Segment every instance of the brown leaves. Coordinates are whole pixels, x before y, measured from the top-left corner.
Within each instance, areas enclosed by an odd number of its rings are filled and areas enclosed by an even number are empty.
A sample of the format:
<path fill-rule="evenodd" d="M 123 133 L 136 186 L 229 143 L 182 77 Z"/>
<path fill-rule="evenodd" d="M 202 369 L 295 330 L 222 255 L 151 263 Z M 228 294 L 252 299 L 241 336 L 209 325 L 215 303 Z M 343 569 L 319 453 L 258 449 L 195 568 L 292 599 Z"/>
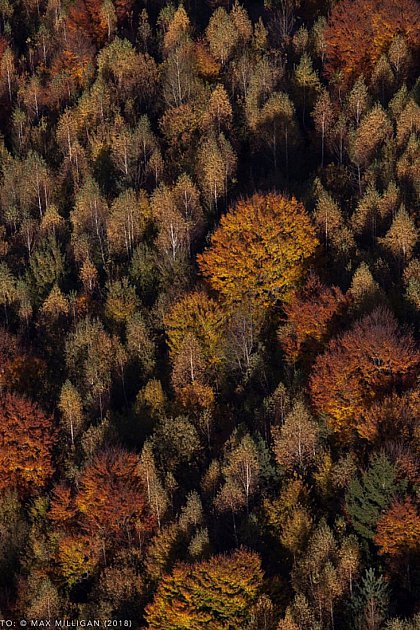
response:
<path fill-rule="evenodd" d="M 317 358 L 310 381 L 312 401 L 318 412 L 327 414 L 332 430 L 345 434 L 354 427 L 361 434 L 362 418 L 376 401 L 382 400 L 385 394 L 395 388 L 407 388 L 413 383 L 420 361 L 420 354 L 410 333 L 402 333 L 393 315 L 386 309 L 378 308 L 374 312 L 357 322 L 353 328 L 338 338 L 331 341 L 325 353 Z"/>
<path fill-rule="evenodd" d="M 333 318 L 342 311 L 346 304 L 346 299 L 338 287 L 328 287 L 322 284 L 317 276 L 311 274 L 301 291 L 294 294 L 285 308 L 286 322 L 278 331 L 279 340 L 289 362 L 294 362 L 301 358 L 304 351 L 307 353 L 317 349 L 329 332 Z"/>
<path fill-rule="evenodd" d="M 395 501 L 384 515 L 380 519 L 377 525 L 377 533 L 375 537 L 375 542 L 379 547 L 379 553 L 382 555 L 388 555 L 396 557 L 420 551 L 420 516 L 415 506 L 409 497 L 404 501 Z"/>
<path fill-rule="evenodd" d="M 0 400 L 0 491 L 16 488 L 21 496 L 25 497 L 34 494 L 42 488 L 53 473 L 51 451 L 53 444 L 53 430 L 52 419 L 44 414 L 36 404 L 27 399 L 11 393 L 5 393 Z"/>
<path fill-rule="evenodd" d="M 418 6 L 415 0 L 345 0 L 334 5 L 325 34 L 327 59 L 327 70 L 330 75 L 340 70 L 346 83 L 354 74 L 363 72 L 368 75 L 381 56 L 386 51 L 397 33 L 405 36 L 409 48 L 415 50 L 420 45 L 420 14 Z"/>

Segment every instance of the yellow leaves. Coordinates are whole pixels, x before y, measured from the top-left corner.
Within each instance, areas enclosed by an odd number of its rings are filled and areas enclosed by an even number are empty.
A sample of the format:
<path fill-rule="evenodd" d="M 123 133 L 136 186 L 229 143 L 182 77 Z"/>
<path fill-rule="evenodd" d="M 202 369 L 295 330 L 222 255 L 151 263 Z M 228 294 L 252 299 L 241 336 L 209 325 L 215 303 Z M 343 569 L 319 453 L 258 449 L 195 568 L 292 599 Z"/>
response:
<path fill-rule="evenodd" d="M 378 239 L 385 249 L 389 251 L 394 257 L 406 260 L 410 259 L 418 241 L 419 232 L 412 217 L 408 213 L 403 205 L 402 205 L 395 216 L 390 228 L 383 238 Z"/>
<path fill-rule="evenodd" d="M 208 297 L 202 291 L 188 294 L 176 304 L 166 316 L 164 321 L 167 334 L 170 351 L 173 358 L 180 352 L 187 335 L 191 333 L 197 340 L 201 347 L 205 358 L 210 365 L 216 365 L 221 362 L 223 354 L 221 343 L 221 333 L 225 317 L 224 313 L 216 301 Z"/>
<path fill-rule="evenodd" d="M 224 628 L 247 628 L 250 608 L 256 601 L 262 586 L 262 574 L 259 556 L 255 553 L 237 549 L 229 556 L 215 556 L 209 560 L 191 565 L 178 565 L 171 574 L 161 580 L 153 602 L 145 609 L 149 630 L 186 630 L 199 630 L 203 628 L 210 630 L 220 630 Z"/>
<path fill-rule="evenodd" d="M 212 288 L 219 292 L 227 304 L 239 303 L 245 300 L 265 309 L 280 300 L 287 300 L 291 290 L 299 283 L 308 259 L 312 256 L 318 243 L 312 224 L 303 206 L 293 198 L 289 200 L 281 195 L 271 194 L 266 196 L 255 195 L 250 199 L 240 202 L 221 219 L 220 225 L 212 237 L 211 246 L 206 252 L 198 257 L 198 262 L 203 275 L 207 277 Z"/>
<path fill-rule="evenodd" d="M 89 575 L 98 563 L 100 554 L 99 543 L 95 540 L 88 536 L 81 535 L 75 536 L 65 536 L 58 542 L 57 560 L 61 574 L 70 587 Z"/>
<path fill-rule="evenodd" d="M 110 251 L 117 254 L 125 253 L 129 255 L 143 234 L 148 220 L 150 216 L 150 207 L 146 193 L 142 190 L 137 196 L 133 190 L 128 189 L 117 197 L 112 204 L 107 224 L 107 234 Z"/>
<path fill-rule="evenodd" d="M 187 36 L 190 29 L 190 22 L 187 14 L 183 6 L 181 4 L 176 11 L 172 20 L 164 36 L 164 42 L 163 42 L 165 51 L 168 52 L 180 43 Z"/>
<path fill-rule="evenodd" d="M 67 315 L 69 312 L 69 302 L 66 296 L 61 292 L 60 288 L 55 284 L 50 293 L 42 305 L 41 310 L 43 314 L 49 317 L 53 320 L 57 319 L 58 317 Z"/>

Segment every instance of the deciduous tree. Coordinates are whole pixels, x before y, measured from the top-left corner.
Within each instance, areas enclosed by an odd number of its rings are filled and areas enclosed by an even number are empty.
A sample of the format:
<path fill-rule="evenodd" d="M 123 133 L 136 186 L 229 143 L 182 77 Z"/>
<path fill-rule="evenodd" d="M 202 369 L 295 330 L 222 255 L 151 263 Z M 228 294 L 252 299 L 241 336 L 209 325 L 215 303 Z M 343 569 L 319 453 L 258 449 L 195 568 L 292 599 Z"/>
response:
<path fill-rule="evenodd" d="M 267 307 L 290 296 L 290 290 L 300 281 L 307 262 L 314 253 L 317 243 L 313 227 L 303 205 L 296 201 L 276 194 L 255 195 L 249 199 L 238 202 L 237 206 L 222 217 L 220 225 L 212 237 L 210 246 L 206 252 L 198 257 L 199 266 L 204 276 L 208 278 L 210 285 L 219 292 L 228 304 L 238 303 L 246 299 L 259 306 Z"/>
<path fill-rule="evenodd" d="M 52 418 L 48 416 L 34 403 L 30 400 L 12 393 L 3 393 L 0 402 L 0 468 L 1 472 L 0 491 L 16 488 L 20 496 L 27 497 L 41 490 L 53 473 L 52 452 L 54 441 Z"/>
<path fill-rule="evenodd" d="M 401 332 L 395 319 L 389 311 L 383 308 L 379 308 L 357 322 L 351 330 L 330 342 L 325 353 L 317 357 L 310 382 L 312 401 L 318 411 L 326 415 L 333 430 L 348 438 L 354 428 L 357 432 L 360 419 L 374 402 L 383 398 L 384 392 L 395 387 L 404 388 L 412 383 L 419 365 L 420 356 L 412 336 Z"/>
<path fill-rule="evenodd" d="M 190 565 L 178 565 L 171 574 L 166 576 L 161 580 L 153 602 L 146 608 L 146 617 L 149 628 L 156 629 L 164 627 L 168 630 L 180 630 L 187 625 L 193 628 L 205 627 L 212 630 L 223 626 L 242 627 L 249 621 L 250 607 L 257 601 L 262 585 L 262 574 L 259 556 L 255 553 L 237 549 L 229 556 L 216 556 L 207 561 Z"/>

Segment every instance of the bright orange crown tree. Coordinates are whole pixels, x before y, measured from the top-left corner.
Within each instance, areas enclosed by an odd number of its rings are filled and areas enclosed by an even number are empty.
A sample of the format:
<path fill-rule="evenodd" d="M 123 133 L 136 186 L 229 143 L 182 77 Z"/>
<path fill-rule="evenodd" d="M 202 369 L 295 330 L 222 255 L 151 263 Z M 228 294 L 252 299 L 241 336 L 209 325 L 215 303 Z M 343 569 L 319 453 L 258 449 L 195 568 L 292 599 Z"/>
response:
<path fill-rule="evenodd" d="M 221 219 L 220 225 L 212 237 L 210 248 L 197 258 L 203 275 L 209 280 L 211 287 L 219 293 L 227 304 L 236 304 L 246 301 L 264 308 L 271 306 L 279 300 L 287 300 L 290 292 L 301 280 L 306 264 L 313 254 L 318 243 L 313 225 L 303 205 L 294 198 L 290 199 L 278 194 L 257 195 L 240 202 Z"/>

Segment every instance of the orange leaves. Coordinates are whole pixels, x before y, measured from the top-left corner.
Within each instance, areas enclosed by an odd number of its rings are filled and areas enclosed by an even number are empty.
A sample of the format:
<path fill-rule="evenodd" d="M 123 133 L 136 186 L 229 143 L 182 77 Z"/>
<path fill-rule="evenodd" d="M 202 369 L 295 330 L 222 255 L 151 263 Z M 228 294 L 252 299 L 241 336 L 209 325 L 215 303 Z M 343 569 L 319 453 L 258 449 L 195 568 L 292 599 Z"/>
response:
<path fill-rule="evenodd" d="M 16 487 L 21 496 L 25 497 L 33 494 L 40 490 L 53 473 L 51 454 L 53 442 L 52 429 L 52 419 L 44 414 L 36 404 L 27 399 L 11 393 L 5 393 L 0 400 L 0 491 Z"/>
<path fill-rule="evenodd" d="M 355 428 L 359 434 L 364 435 L 363 417 L 376 401 L 381 401 L 386 393 L 396 388 L 404 388 L 412 384 L 420 363 L 420 354 L 416 348 L 412 335 L 403 333 L 399 330 L 397 321 L 388 310 L 378 308 L 373 312 L 357 322 L 353 328 L 338 338 L 331 341 L 325 353 L 316 359 L 310 383 L 312 401 L 318 411 L 327 415 L 332 429 L 347 435 L 349 430 Z"/>
<path fill-rule="evenodd" d="M 153 525 L 153 521 L 147 512 L 143 488 L 143 484 L 138 471 L 138 459 L 136 455 L 115 449 L 98 455 L 84 470 L 79 480 L 79 488 L 75 500 L 76 507 L 82 516 L 82 522 L 86 530 L 92 532 L 100 532 L 120 537 L 134 527 L 137 531 L 149 531 Z"/>
<path fill-rule="evenodd" d="M 256 195 L 251 198 L 240 202 L 223 217 L 218 228 L 211 239 L 211 247 L 203 254 L 198 257 L 200 269 L 213 288 L 218 291 L 228 304 L 240 303 L 245 300 L 264 308 L 274 304 L 280 299 L 287 300 L 291 290 L 300 280 L 307 262 L 313 254 L 318 243 L 312 224 L 303 206 L 293 198 L 289 199 L 278 194 Z"/>
<path fill-rule="evenodd" d="M 147 510 L 143 482 L 140 471 L 138 456 L 119 449 L 113 449 L 99 454 L 86 466 L 79 477 L 77 491 L 73 492 L 70 487 L 64 484 L 57 485 L 53 491 L 49 518 L 59 526 L 70 532 L 74 526 L 88 534 L 106 537 L 113 535 L 114 540 L 121 540 L 131 532 L 149 532 L 155 523 Z"/>
<path fill-rule="evenodd" d="M 331 321 L 346 305 L 346 298 L 337 287 L 330 288 L 322 284 L 317 276 L 311 274 L 301 291 L 294 294 L 284 308 L 287 319 L 285 325 L 280 328 L 278 334 L 279 339 L 288 361 L 295 362 L 302 354 L 303 349 L 310 350 L 316 349 L 329 332 Z"/>
<path fill-rule="evenodd" d="M 344 0 L 334 5 L 325 34 L 327 53 L 327 71 L 331 74 L 337 71 L 341 71 L 346 82 L 355 74 L 365 73 L 369 74 L 381 55 L 387 51 L 393 39 L 397 34 L 404 36 L 409 47 L 414 50 L 420 46 L 420 12 L 416 0 Z"/>
<path fill-rule="evenodd" d="M 57 543 L 55 558 L 62 578 L 71 586 L 80 581 L 92 571 L 102 559 L 106 562 L 106 550 L 112 543 L 113 547 L 130 543 L 134 536 L 138 538 L 148 534 L 154 526 L 155 522 L 146 505 L 146 499 L 139 457 L 117 448 L 99 453 L 83 469 L 78 479 L 77 488 L 72 488 L 61 482 L 53 490 L 48 516 L 56 533 Z"/>
<path fill-rule="evenodd" d="M 409 497 L 404 502 L 400 501 L 394 502 L 386 513 L 379 520 L 377 526 L 377 533 L 374 540 L 379 547 L 379 552 L 382 556 L 386 554 L 393 557 L 404 556 L 411 553 L 416 553 L 420 551 L 420 516 L 415 506 Z"/>

